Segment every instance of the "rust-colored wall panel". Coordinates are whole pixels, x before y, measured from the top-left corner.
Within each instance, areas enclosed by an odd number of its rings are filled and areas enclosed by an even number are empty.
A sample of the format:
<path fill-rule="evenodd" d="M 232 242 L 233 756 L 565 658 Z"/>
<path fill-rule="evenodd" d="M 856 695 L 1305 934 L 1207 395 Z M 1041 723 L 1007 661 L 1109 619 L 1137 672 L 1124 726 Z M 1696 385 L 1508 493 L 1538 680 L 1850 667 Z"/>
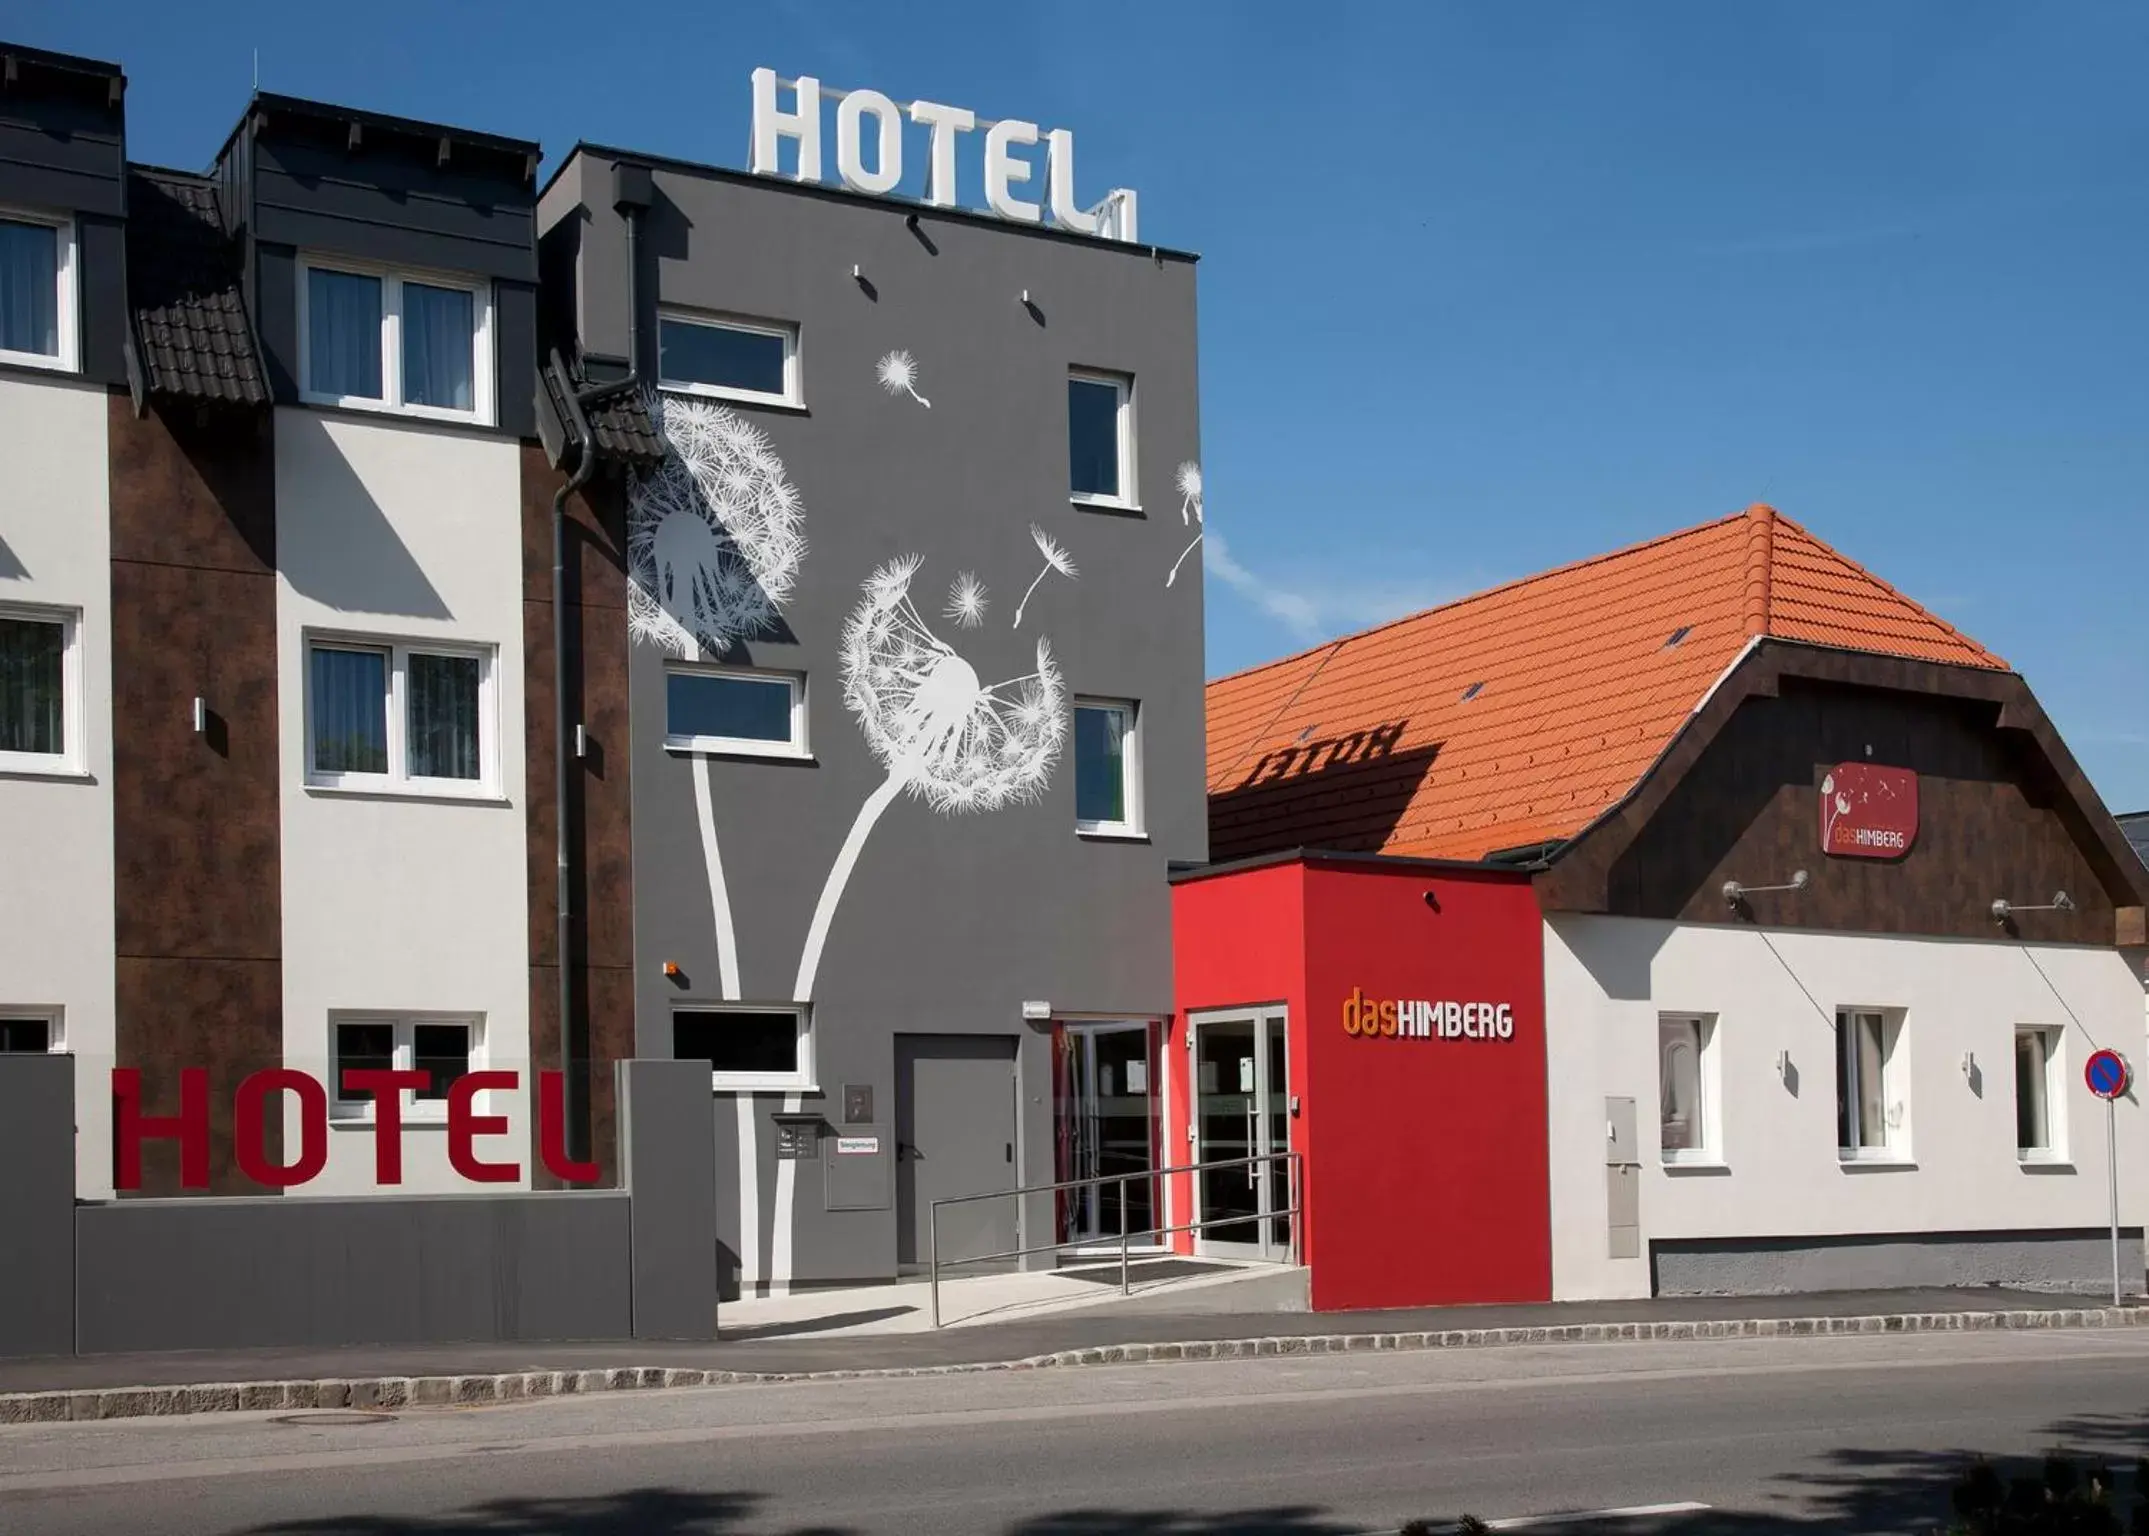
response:
<path fill-rule="evenodd" d="M 161 959 L 123 956 L 117 962 L 116 993 L 121 1032 L 120 1064 L 142 1071 L 142 1111 L 149 1116 L 176 1115 L 179 1109 L 179 1072 L 186 1067 L 207 1068 L 209 1076 L 211 1194 L 266 1194 L 238 1171 L 233 1155 L 232 1096 L 239 1082 L 253 1072 L 282 1065 L 281 966 L 276 960 Z M 178 1143 L 166 1139 L 144 1142 L 141 1195 L 180 1195 Z M 266 1128 L 265 1151 L 272 1160 L 282 1161 L 280 1117 L 271 1115 Z"/>
<path fill-rule="evenodd" d="M 113 396 L 108 419 L 112 526 L 115 902 L 117 953 L 116 1064 L 142 1070 L 147 1114 L 176 1113 L 180 1069 L 199 1066 L 211 1070 L 212 1190 L 259 1193 L 235 1173 L 230 1142 L 231 1093 L 245 1074 L 282 1063 L 282 1011 L 274 468 L 272 422 L 260 413 L 133 412 L 125 396 Z M 153 1142 L 144 1155 L 145 1192 L 177 1193 L 177 1147 Z M 193 700 L 205 701 L 204 730 L 194 730 Z"/>
<path fill-rule="evenodd" d="M 570 834 L 573 862 L 571 959 L 589 1059 L 590 1148 L 611 1183 L 617 1178 L 611 1063 L 634 1054 L 633 961 L 627 647 L 620 487 L 601 482 L 569 499 L 568 619 L 573 717 L 584 725 L 588 751 L 577 767 Z M 551 592 L 551 497 L 563 478 L 548 466 L 539 447 L 526 444 L 523 457 L 525 706 L 532 1058 L 538 1066 L 558 1068 L 556 731 Z"/>

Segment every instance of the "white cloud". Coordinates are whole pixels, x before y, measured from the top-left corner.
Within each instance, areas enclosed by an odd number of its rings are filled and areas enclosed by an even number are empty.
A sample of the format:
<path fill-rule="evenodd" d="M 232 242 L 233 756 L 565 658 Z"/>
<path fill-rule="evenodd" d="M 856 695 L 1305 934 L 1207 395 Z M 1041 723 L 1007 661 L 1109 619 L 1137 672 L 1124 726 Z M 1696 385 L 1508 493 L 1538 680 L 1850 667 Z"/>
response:
<path fill-rule="evenodd" d="M 1449 601 L 1456 592 L 1427 583 L 1406 583 L 1398 585 L 1343 585 L 1318 583 L 1286 588 L 1259 575 L 1237 560 L 1216 528 L 1208 528 L 1203 541 L 1204 569 L 1259 610 L 1274 618 L 1301 644 L 1312 644 L 1335 635 L 1358 631 Z"/>

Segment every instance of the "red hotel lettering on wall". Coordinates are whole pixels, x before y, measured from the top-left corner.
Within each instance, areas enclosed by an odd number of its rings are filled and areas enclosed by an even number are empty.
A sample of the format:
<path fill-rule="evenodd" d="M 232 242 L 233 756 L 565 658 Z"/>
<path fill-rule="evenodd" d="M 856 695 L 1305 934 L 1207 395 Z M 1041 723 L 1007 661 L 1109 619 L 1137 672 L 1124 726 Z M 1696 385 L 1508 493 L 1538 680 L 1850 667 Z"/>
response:
<path fill-rule="evenodd" d="M 324 1172 L 328 1158 L 329 1106 L 325 1086 L 311 1075 L 283 1067 L 250 1074 L 234 1093 L 234 1159 L 243 1175 L 266 1188 L 290 1188 L 310 1181 Z M 210 1187 L 208 1070 L 192 1067 L 180 1071 L 180 1113 L 166 1116 L 143 1115 L 140 1069 L 113 1069 L 115 1161 L 114 1184 L 118 1190 L 140 1190 L 142 1145 L 149 1140 L 176 1140 L 180 1149 L 180 1186 L 186 1190 Z M 477 1113 L 476 1096 L 488 1090 L 514 1091 L 521 1076 L 511 1069 L 466 1073 L 451 1085 L 447 1101 L 448 1156 L 455 1173 L 472 1183 L 507 1183 L 521 1179 L 521 1163 L 479 1158 L 475 1138 L 505 1134 L 511 1125 L 506 1115 Z M 389 1187 L 402 1183 L 402 1089 L 424 1087 L 431 1079 L 414 1070 L 354 1069 L 344 1074 L 344 1091 L 373 1093 L 376 1183 Z M 538 1073 L 539 1152 L 542 1165 L 565 1184 L 590 1184 L 602 1177 L 597 1163 L 570 1158 L 566 1148 L 563 1075 L 555 1070 Z M 292 1093 L 299 1107 L 299 1155 L 293 1163 L 277 1164 L 263 1153 L 270 1095 Z"/>
<path fill-rule="evenodd" d="M 1919 829 L 1918 779 L 1915 771 L 1860 762 L 1840 763 L 1823 776 L 1817 797 L 1821 848 L 1826 855 L 1872 859 L 1895 859 L 1909 853 Z"/>

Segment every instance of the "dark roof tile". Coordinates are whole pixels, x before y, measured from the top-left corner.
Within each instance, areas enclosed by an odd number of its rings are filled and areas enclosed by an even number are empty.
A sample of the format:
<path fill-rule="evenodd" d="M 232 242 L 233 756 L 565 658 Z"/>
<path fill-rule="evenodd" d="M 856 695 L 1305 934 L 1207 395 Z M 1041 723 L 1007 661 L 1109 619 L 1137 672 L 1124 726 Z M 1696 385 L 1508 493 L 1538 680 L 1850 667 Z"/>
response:
<path fill-rule="evenodd" d="M 263 406 L 271 401 L 243 300 L 241 250 L 224 229 L 214 184 L 204 177 L 130 166 L 128 193 L 128 279 L 135 334 L 145 386 L 153 394 L 247 406 Z"/>

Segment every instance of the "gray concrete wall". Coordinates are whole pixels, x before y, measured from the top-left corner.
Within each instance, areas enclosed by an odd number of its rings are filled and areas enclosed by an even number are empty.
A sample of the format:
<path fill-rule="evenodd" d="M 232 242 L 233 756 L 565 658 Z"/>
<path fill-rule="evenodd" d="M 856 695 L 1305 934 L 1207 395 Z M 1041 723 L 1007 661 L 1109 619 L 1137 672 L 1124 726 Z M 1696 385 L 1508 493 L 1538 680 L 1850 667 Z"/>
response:
<path fill-rule="evenodd" d="M 811 763 L 716 758 L 708 763 L 714 824 L 736 928 L 741 1000 L 788 1003 L 821 886 L 860 808 L 887 777 L 842 698 L 838 637 L 874 567 L 901 554 L 924 559 L 911 590 L 918 611 L 989 683 L 1033 672 L 1037 639 L 1049 639 L 1070 695 L 1140 700 L 1146 837 L 1136 842 L 1083 839 L 1075 831 L 1072 741 L 1035 803 L 946 815 L 909 796 L 891 804 L 866 841 L 830 931 L 813 993 L 819 1105 L 836 1121 L 844 1083 L 872 1086 L 881 1123 L 893 1125 L 895 1033 L 998 1033 L 1019 1037 L 1021 1181 L 1053 1177 L 1049 1033 L 1021 1021 L 1024 1000 L 1048 1000 L 1058 1012 L 1141 1018 L 1172 1010 L 1167 863 L 1205 857 L 1202 583 L 1198 552 L 1167 590 L 1165 576 L 1190 539 L 1173 474 L 1199 457 L 1194 265 L 1186 258 L 771 182 L 660 165 L 643 245 L 644 355 L 652 361 L 655 303 L 798 324 L 803 408 L 733 407 L 766 435 L 802 501 L 808 550 L 778 636 L 740 646 L 731 660 L 807 674 Z M 723 1001 L 710 873 L 697 823 L 692 760 L 664 750 L 664 652 L 637 642 L 630 657 L 638 1050 L 668 1056 L 673 1007 Z M 779 1199 L 772 1094 L 750 1101 L 744 1153 L 732 1101 L 720 1103 L 716 1139 L 724 1242 L 735 1260 L 749 1210 L 766 1260 L 788 1220 L 794 1282 L 888 1277 L 896 1265 L 896 1210 L 828 1210 L 820 1164 L 800 1167 L 788 1206 Z M 610 161 L 585 151 L 540 206 L 547 242 L 571 241 L 583 346 L 623 356 L 627 337 L 623 225 L 609 203 Z M 1139 515 L 1080 510 L 1068 498 L 1066 385 L 1071 366 L 1134 376 Z M 967 570 L 986 583 L 992 603 L 978 629 L 941 620 L 951 581 Z M 1079 578 L 1048 577 L 1014 630 L 1014 608 L 1041 567 L 1033 523 L 1072 552 Z M 930 409 L 877 383 L 876 361 L 896 349 L 912 353 Z M 1025 1212 L 1026 1242 L 1050 1239 L 1049 1199 Z"/>
<path fill-rule="evenodd" d="M 618 1063 L 625 1190 L 358 1198 L 225 1197 L 74 1204 L 72 1057 L 0 1055 L 0 1227 L 10 1238 L 10 1262 L 0 1265 L 0 1356 L 256 1347 L 645 1338 L 712 1339 L 716 1336 L 718 1271 L 711 1143 L 713 1112 L 705 1073 L 697 1065 L 660 1060 Z"/>
<path fill-rule="evenodd" d="M 2053 1230 L 2008 1232 L 1917 1234 L 1872 1237 L 1663 1241 L 1652 1244 L 1654 1290 L 1657 1295 L 1761 1295 L 1904 1288 L 1959 1287 L 2109 1295 L 2112 1280 L 2109 1231 Z M 2121 1228 L 2121 1282 L 2127 1295 L 2143 1290 L 2144 1247 L 2140 1228 Z"/>
<path fill-rule="evenodd" d="M 0 1261 L 0 1357 L 68 1354 L 74 1347 L 74 1058 L 66 1055 L 0 1054 L 0 1232 L 6 1235 L 7 1257 Z"/>

